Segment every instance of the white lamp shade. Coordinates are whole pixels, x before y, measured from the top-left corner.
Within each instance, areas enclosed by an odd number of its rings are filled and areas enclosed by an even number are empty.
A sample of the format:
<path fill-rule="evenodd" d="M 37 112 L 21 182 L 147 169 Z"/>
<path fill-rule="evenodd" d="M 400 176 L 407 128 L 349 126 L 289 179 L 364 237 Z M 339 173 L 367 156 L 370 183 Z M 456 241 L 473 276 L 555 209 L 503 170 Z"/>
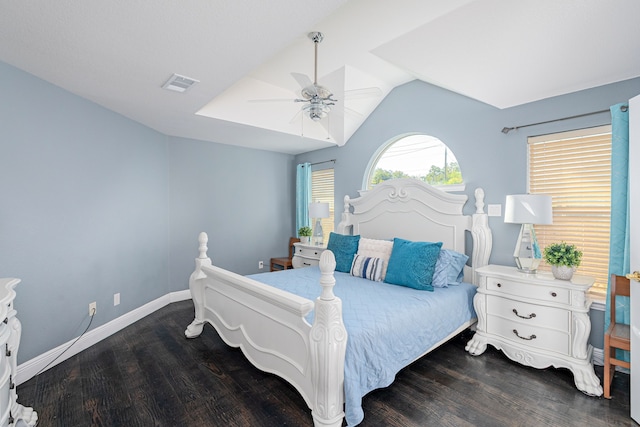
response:
<path fill-rule="evenodd" d="M 553 220 L 552 205 L 552 197 L 548 195 L 536 194 L 522 194 L 518 195 L 506 195 L 504 223 L 531 224 L 536 224 L 545 225 L 552 224 Z"/>
<path fill-rule="evenodd" d="M 329 218 L 330 214 L 329 209 L 329 203 L 313 202 L 314 203 L 309 203 L 308 208 L 310 218 Z"/>

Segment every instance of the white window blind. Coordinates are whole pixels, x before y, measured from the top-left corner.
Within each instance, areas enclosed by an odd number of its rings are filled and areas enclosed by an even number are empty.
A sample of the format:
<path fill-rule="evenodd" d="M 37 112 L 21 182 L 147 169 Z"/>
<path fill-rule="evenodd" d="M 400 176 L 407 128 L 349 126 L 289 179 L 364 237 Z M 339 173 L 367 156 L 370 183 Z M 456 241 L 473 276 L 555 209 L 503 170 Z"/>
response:
<path fill-rule="evenodd" d="M 529 192 L 552 195 L 553 225 L 536 225 L 535 228 L 541 249 L 551 243 L 563 241 L 577 246 L 584 253 L 581 264 L 576 273 L 591 276 L 596 279 L 592 292 L 605 294 L 608 281 L 609 243 L 611 208 L 611 126 L 598 127 L 529 138 Z M 551 269 L 543 262 L 540 269 Z"/>
<path fill-rule="evenodd" d="M 321 223 L 323 231 L 323 240 L 325 245 L 327 244 L 330 232 L 334 231 L 334 169 L 325 169 L 312 171 L 312 201 L 315 202 L 329 203 L 330 217 L 322 219 Z"/>

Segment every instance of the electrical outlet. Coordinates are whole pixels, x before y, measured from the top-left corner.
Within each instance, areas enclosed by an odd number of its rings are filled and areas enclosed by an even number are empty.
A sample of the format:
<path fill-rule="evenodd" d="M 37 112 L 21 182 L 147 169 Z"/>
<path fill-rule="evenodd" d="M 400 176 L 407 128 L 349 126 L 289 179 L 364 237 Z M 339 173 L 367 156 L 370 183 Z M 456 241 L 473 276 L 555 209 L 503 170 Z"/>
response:
<path fill-rule="evenodd" d="M 263 269 L 264 268 L 264 264 L 263 261 L 259 261 L 258 266 L 259 269 Z"/>
<path fill-rule="evenodd" d="M 91 302 L 89 305 L 89 315 L 92 316 L 96 314 L 97 308 L 97 303 L 95 302 Z"/>
<path fill-rule="evenodd" d="M 115 293 L 114 295 L 114 299 L 113 303 L 115 307 L 116 306 L 120 304 L 120 293 Z"/>

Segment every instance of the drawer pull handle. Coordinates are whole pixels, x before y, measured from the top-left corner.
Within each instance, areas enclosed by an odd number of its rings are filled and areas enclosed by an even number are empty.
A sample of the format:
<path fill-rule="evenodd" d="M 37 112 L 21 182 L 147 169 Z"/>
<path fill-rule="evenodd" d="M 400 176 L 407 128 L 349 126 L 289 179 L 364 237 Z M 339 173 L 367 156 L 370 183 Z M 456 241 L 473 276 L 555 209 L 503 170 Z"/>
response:
<path fill-rule="evenodd" d="M 515 308 L 512 310 L 515 315 L 520 318 L 525 319 L 531 319 L 536 317 L 536 315 L 535 313 L 531 313 L 531 314 L 527 316 L 523 316 L 519 314 Z"/>
<path fill-rule="evenodd" d="M 519 338 L 525 340 L 532 340 L 537 338 L 536 335 L 533 334 L 528 337 L 524 337 L 519 335 L 518 331 L 515 329 L 513 329 L 513 333 Z"/>
<path fill-rule="evenodd" d="M 501 283 L 497 283 L 497 287 L 499 288 L 502 287 Z"/>
<path fill-rule="evenodd" d="M 551 296 L 554 297 L 558 296 L 557 295 L 557 293 L 555 292 L 551 292 Z"/>

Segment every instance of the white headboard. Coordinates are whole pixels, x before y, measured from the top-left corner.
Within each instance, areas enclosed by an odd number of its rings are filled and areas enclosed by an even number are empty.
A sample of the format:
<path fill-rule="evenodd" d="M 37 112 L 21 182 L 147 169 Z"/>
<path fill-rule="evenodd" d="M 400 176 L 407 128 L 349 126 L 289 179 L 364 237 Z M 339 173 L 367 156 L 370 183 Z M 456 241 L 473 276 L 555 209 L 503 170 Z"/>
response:
<path fill-rule="evenodd" d="M 391 239 L 397 237 L 415 241 L 443 242 L 443 249 L 451 249 L 470 255 L 471 267 L 465 270 L 465 280 L 476 284 L 474 269 L 488 264 L 492 246 L 492 234 L 488 224 L 488 218 L 484 210 L 484 191 L 479 187 L 475 192 L 476 213 L 472 215 L 463 215 L 463 207 L 469 198 L 465 195 L 457 195 L 444 192 L 420 181 L 412 179 L 392 179 L 379 184 L 360 197 L 352 199 L 348 196 L 344 196 L 344 208 L 337 232 L 343 234 L 350 234 L 377 239 Z M 470 251 L 466 247 L 466 243 L 471 240 L 473 245 Z M 471 235 L 471 239 L 466 238 L 467 230 Z"/>

